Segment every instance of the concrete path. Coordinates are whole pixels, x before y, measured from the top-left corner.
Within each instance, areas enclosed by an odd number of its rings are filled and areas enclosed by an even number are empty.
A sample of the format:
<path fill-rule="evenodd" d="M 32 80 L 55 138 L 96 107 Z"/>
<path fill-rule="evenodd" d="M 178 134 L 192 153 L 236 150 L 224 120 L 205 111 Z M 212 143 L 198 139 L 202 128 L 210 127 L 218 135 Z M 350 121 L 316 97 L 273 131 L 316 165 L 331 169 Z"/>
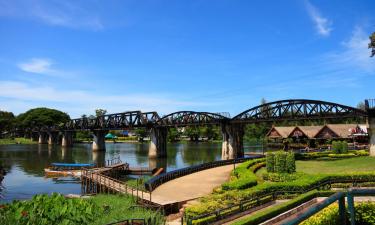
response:
<path fill-rule="evenodd" d="M 181 177 L 170 181 L 161 185 L 155 189 L 152 193 L 152 201 L 162 205 L 178 202 L 183 202 L 189 200 L 195 199 L 210 194 L 214 188 L 219 186 L 223 183 L 229 180 L 230 174 L 234 167 L 232 163 L 232 165 L 228 165 L 205 170 Z"/>

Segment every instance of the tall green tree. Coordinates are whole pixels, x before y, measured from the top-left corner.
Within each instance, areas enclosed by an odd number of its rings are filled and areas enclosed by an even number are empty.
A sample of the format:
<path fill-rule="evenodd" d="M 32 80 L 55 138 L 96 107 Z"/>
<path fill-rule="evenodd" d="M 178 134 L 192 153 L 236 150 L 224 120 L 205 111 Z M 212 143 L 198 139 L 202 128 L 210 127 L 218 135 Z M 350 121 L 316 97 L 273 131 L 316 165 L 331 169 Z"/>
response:
<path fill-rule="evenodd" d="M 372 49 L 371 50 L 371 56 L 372 58 L 375 54 L 375 31 L 369 38 L 370 40 L 370 44 L 369 42 L 368 48 Z"/>
<path fill-rule="evenodd" d="M 11 112 L 4 111 L 0 111 L 0 137 L 2 137 L 2 133 L 6 132 L 11 130 L 13 126 L 15 117 L 13 113 Z"/>
<path fill-rule="evenodd" d="M 99 109 L 101 108 L 95 110 L 95 116 L 97 117 L 105 115 L 107 112 L 107 110 L 105 109 Z"/>
<path fill-rule="evenodd" d="M 57 126 L 67 122 L 70 120 L 70 116 L 66 113 L 58 110 L 46 108 L 37 108 L 29 110 L 28 111 L 17 116 L 16 120 L 17 122 L 17 126 L 21 127 L 22 128 L 26 128 L 38 126 L 52 126 L 56 125 Z"/>

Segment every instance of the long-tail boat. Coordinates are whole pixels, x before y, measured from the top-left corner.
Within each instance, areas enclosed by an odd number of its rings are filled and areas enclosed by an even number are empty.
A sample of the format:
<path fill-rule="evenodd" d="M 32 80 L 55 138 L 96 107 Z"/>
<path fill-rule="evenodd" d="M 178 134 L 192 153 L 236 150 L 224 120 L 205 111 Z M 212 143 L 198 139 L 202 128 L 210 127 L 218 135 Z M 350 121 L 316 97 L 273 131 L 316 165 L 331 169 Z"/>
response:
<path fill-rule="evenodd" d="M 63 176 L 74 176 L 76 177 L 81 176 L 81 169 L 84 168 L 92 168 L 96 165 L 95 164 L 89 163 L 52 163 L 50 167 L 44 169 L 45 173 L 45 175 L 48 177 Z"/>

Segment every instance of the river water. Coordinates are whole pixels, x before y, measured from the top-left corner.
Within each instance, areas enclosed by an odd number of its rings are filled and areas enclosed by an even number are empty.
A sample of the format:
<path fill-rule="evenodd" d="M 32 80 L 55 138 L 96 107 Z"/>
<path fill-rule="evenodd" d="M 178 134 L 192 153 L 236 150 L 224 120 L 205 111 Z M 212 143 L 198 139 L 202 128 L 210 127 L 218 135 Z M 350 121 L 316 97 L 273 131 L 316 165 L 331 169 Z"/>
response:
<path fill-rule="evenodd" d="M 115 156 L 120 156 L 121 161 L 129 163 L 130 166 L 139 167 L 162 167 L 169 171 L 185 167 L 218 160 L 221 160 L 221 143 L 212 143 L 201 142 L 197 143 L 172 143 L 168 144 L 167 158 L 163 159 L 154 159 L 152 160 L 148 158 L 148 143 L 106 143 L 107 152 L 92 152 L 91 148 L 91 144 L 76 144 L 71 148 L 62 148 L 61 146 L 35 145 L 6 145 L 0 146 L 0 164 L 4 166 L 7 172 L 0 188 L 0 202 L 8 202 L 15 199 L 30 199 L 34 194 L 58 192 L 64 194 L 80 194 L 81 190 L 79 180 L 72 178 L 46 178 L 44 175 L 44 169 L 54 162 L 79 163 L 93 163 L 104 164 L 105 160 L 111 159 Z"/>

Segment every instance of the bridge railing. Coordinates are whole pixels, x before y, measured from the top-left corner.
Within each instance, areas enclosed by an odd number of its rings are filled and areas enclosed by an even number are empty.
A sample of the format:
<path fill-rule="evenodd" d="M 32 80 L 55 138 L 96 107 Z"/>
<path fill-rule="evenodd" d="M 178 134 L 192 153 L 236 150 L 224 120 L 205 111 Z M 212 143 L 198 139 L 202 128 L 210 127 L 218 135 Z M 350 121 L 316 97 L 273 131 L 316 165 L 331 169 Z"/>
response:
<path fill-rule="evenodd" d="M 171 180 L 187 175 L 200 171 L 204 170 L 221 166 L 228 165 L 236 163 L 241 163 L 248 160 L 265 157 L 262 155 L 254 155 L 244 158 L 233 159 L 227 160 L 223 160 L 206 163 L 185 168 L 179 169 L 162 174 L 159 175 L 152 178 L 145 183 L 145 186 L 146 190 L 150 191 L 150 192 L 162 184 Z"/>

